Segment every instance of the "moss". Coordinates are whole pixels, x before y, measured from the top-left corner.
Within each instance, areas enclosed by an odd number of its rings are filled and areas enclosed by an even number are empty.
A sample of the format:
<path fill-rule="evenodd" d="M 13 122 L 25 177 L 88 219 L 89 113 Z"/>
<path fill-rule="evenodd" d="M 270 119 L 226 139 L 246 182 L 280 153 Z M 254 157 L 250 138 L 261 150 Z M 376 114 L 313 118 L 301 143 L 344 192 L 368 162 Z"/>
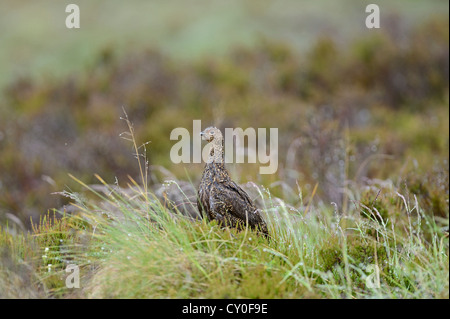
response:
<path fill-rule="evenodd" d="M 386 251 L 382 243 L 373 241 L 369 241 L 358 236 L 347 236 L 346 241 L 347 253 L 351 264 L 357 266 L 361 264 L 367 265 L 375 263 L 375 259 L 377 259 L 379 265 L 383 264 L 387 257 Z M 319 256 L 321 267 L 324 271 L 330 271 L 336 266 L 344 267 L 344 258 L 342 249 L 342 239 L 334 238 L 333 240 L 328 242 L 320 249 Z M 377 248 L 376 252 L 377 256 L 375 258 L 375 244 Z"/>
<path fill-rule="evenodd" d="M 307 289 L 296 284 L 292 279 L 282 282 L 283 278 L 283 273 L 271 271 L 262 265 L 241 270 L 229 270 L 225 269 L 221 276 L 212 281 L 208 290 L 201 291 L 203 295 L 209 298 L 249 298 L 253 299 L 276 298 L 296 298 L 300 295 L 306 295 L 310 298 L 314 296 L 314 293 L 307 294 Z"/>
<path fill-rule="evenodd" d="M 371 189 L 364 191 L 361 195 L 360 204 L 362 205 L 360 211 L 360 215 L 365 218 L 369 218 L 370 219 L 375 220 L 380 223 L 387 222 L 390 216 L 389 211 L 392 207 L 391 208 L 384 198 L 386 197 L 382 194 L 382 188 L 377 191 Z"/>
<path fill-rule="evenodd" d="M 420 207 L 426 215 L 439 216 L 439 217 L 448 218 L 449 213 L 448 200 L 449 196 L 448 189 L 448 169 L 439 167 L 435 171 L 426 173 L 412 174 L 409 175 L 406 181 L 407 188 L 412 194 L 416 195 L 419 202 Z"/>

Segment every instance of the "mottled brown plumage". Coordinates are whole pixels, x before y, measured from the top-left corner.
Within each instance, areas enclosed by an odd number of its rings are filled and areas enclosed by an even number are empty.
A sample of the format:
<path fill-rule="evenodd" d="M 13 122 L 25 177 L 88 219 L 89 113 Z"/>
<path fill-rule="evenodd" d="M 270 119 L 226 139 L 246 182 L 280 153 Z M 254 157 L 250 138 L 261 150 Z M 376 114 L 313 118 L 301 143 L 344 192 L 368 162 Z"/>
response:
<path fill-rule="evenodd" d="M 211 148 L 210 155 L 205 167 L 200 184 L 198 192 L 198 207 L 199 211 L 203 211 L 209 220 L 217 220 L 221 225 L 241 230 L 246 228 L 247 223 L 250 228 L 255 229 L 267 237 L 268 233 L 267 226 L 260 213 L 246 192 L 230 178 L 229 174 L 224 164 L 223 137 L 219 129 L 210 126 L 201 133 L 202 139 L 212 143 Z"/>

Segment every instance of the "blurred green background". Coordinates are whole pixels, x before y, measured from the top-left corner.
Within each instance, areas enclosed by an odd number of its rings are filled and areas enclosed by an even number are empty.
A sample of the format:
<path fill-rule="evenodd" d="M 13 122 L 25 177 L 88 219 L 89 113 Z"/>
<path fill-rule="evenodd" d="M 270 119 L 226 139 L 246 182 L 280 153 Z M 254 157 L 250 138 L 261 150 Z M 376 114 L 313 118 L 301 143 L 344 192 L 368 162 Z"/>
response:
<path fill-rule="evenodd" d="M 1 40 L 0 63 L 0 85 L 4 86 L 19 76 L 41 77 L 50 75 L 59 77 L 81 72 L 88 64 L 93 62 L 98 52 L 108 46 L 121 56 L 130 52 L 150 48 L 157 48 L 162 53 L 176 59 L 189 62 L 215 56 L 225 56 L 237 46 L 254 47 L 262 38 L 288 42 L 295 51 L 304 52 L 316 42 L 317 37 L 326 34 L 342 45 L 347 45 L 356 37 L 372 36 L 375 31 L 366 29 L 364 24 L 366 16 L 365 8 L 371 1 L 342 0 L 298 1 L 293 0 L 275 1 L 240 1 L 236 0 L 224 1 L 195 0 L 188 3 L 181 1 L 141 1 L 133 0 L 126 3 L 116 0 L 94 2 L 85 0 L 73 2 L 79 5 L 81 13 L 81 29 L 69 30 L 65 27 L 65 9 L 70 1 L 17 1 L 3 0 L 0 15 Z M 401 33 L 434 17 L 448 12 L 448 1 L 439 0 L 425 1 L 416 0 L 410 1 L 378 1 L 383 21 L 383 28 L 398 28 L 397 32 Z"/>
<path fill-rule="evenodd" d="M 350 185 L 364 189 L 378 181 L 393 182 L 420 196 L 431 213 L 448 218 L 448 153 L 449 149 L 448 58 L 448 1 L 378 1 L 381 13 L 381 28 L 377 30 L 365 28 L 365 6 L 373 1 L 123 1 L 76 1 L 81 10 L 81 28 L 69 30 L 65 26 L 67 1 L 6 1 L 1 2 L 0 20 L 0 221 L 6 222 L 18 217 L 26 228 L 31 217 L 36 218 L 51 208 L 66 205 L 67 199 L 50 193 L 76 187 L 67 174 L 72 174 L 88 183 L 96 181 L 93 175 L 97 173 L 110 183 L 126 184 L 128 174 L 138 179 L 138 168 L 129 143 L 118 136 L 128 128 L 121 119 L 123 106 L 134 124 L 139 144 L 151 140 L 147 148 L 150 165 L 151 183 L 156 184 L 168 177 L 199 182 L 203 164 L 172 164 L 169 157 L 171 129 L 178 127 L 191 128 L 193 119 L 202 119 L 202 126 L 235 127 L 279 127 L 279 171 L 271 176 L 258 174 L 259 165 L 229 165 L 233 178 L 240 182 L 251 180 L 271 188 L 275 195 L 296 197 L 288 191 L 299 184 L 308 196 L 317 183 L 319 200 L 344 205 L 351 196 Z"/>

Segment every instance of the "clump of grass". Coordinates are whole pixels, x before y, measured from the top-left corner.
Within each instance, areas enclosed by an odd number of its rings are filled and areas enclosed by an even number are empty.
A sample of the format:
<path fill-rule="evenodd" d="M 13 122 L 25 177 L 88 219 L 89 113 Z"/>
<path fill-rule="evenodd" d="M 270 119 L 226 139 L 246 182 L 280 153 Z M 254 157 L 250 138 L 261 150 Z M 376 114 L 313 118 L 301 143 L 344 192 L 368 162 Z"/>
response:
<path fill-rule="evenodd" d="M 38 298 L 44 295 L 37 282 L 37 278 L 30 262 L 33 258 L 35 254 L 29 235 L 18 232 L 7 224 L 6 227 L 0 227 L 0 298 Z"/>
<path fill-rule="evenodd" d="M 99 252 L 93 260 L 96 267 L 91 280 L 83 287 L 84 294 L 89 297 L 138 298 L 296 298 L 304 297 L 347 298 L 443 298 L 448 297 L 448 239 L 435 232 L 431 241 L 425 240 L 416 221 L 411 220 L 411 211 L 421 208 L 405 206 L 403 212 L 411 222 L 409 230 L 397 229 L 395 224 L 386 221 L 360 217 L 358 211 L 352 211 L 345 217 L 353 220 L 354 227 L 342 228 L 340 219 L 325 207 L 311 207 L 308 215 L 304 209 L 297 209 L 271 197 L 270 192 L 261 189 L 271 236 L 269 241 L 248 229 L 241 232 L 220 228 L 217 224 L 205 221 L 193 221 L 180 214 L 170 212 L 152 193 L 143 194 L 139 191 L 126 196 L 111 188 L 109 197 L 99 194 L 103 200 L 116 207 L 121 215 L 110 219 L 102 219 L 100 207 L 93 202 L 78 202 L 84 219 L 95 225 L 96 244 L 88 249 Z M 423 223 L 433 223 L 424 215 L 420 214 Z M 367 278 L 376 270 L 376 278 Z M 368 281 L 374 282 L 375 286 L 367 286 Z"/>
<path fill-rule="evenodd" d="M 51 214 L 49 211 L 46 215 L 41 216 L 38 223 L 32 223 L 32 233 L 33 243 L 38 254 L 34 257 L 33 261 L 40 281 L 45 287 L 49 294 L 54 295 L 61 294 L 61 290 L 65 287 L 65 279 L 67 275 L 65 271 L 67 266 L 75 260 L 81 267 L 87 264 L 88 257 L 83 252 L 83 248 L 89 245 L 89 237 L 85 235 L 85 231 L 91 226 L 75 215 L 68 214 L 54 210 Z"/>
<path fill-rule="evenodd" d="M 86 246 L 93 247 L 90 242 L 90 237 L 86 237 L 86 232 L 90 225 L 77 216 L 54 210 L 41 216 L 37 223 L 32 223 L 32 232 L 18 231 L 14 228 L 7 225 L 0 228 L 0 267 L 1 271 L 0 282 L 1 298 L 43 298 L 76 296 L 65 288 L 65 280 L 67 276 L 66 269 L 67 265 L 74 263 L 85 269 L 88 264 L 90 256 L 95 254 L 94 250 L 85 253 Z"/>

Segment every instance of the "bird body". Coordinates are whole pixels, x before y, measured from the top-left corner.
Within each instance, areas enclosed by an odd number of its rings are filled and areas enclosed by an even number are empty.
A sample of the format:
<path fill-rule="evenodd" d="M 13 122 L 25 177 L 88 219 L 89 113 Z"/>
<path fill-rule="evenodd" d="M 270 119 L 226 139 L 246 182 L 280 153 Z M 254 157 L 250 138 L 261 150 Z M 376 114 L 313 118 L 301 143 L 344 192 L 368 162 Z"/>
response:
<path fill-rule="evenodd" d="M 198 192 L 198 207 L 199 211 L 203 211 L 209 220 L 216 220 L 223 226 L 234 228 L 241 230 L 247 226 L 264 234 L 264 236 L 268 236 L 267 226 L 258 210 L 246 192 L 230 178 L 229 174 L 224 164 L 223 139 L 220 130 L 214 127 L 210 127 L 201 133 L 203 139 L 212 142 L 210 154 L 203 173 Z"/>

